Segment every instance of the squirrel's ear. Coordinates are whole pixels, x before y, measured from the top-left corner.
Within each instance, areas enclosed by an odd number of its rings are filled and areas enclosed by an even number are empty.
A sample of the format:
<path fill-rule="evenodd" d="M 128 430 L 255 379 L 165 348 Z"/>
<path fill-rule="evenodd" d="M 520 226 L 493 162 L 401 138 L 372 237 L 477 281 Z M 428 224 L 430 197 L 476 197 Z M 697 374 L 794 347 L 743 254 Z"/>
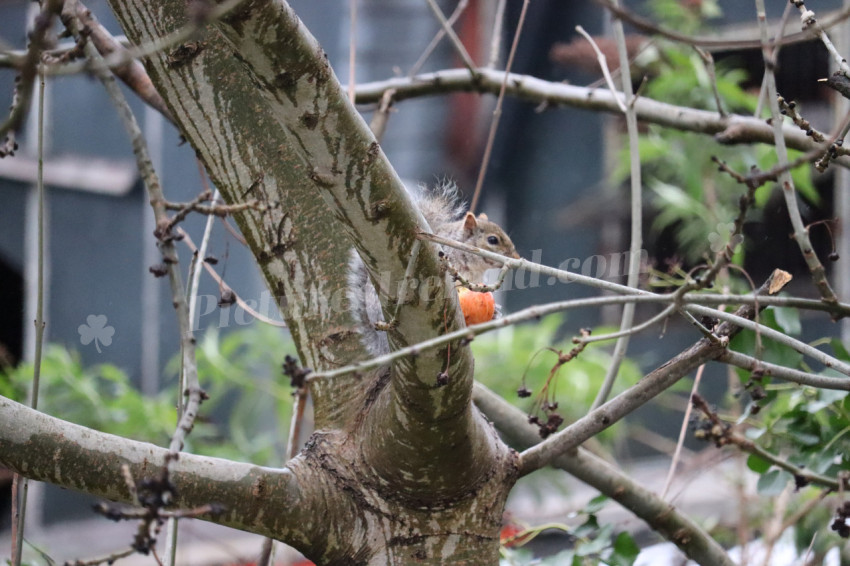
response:
<path fill-rule="evenodd" d="M 473 213 L 467 212 L 464 219 L 464 230 L 467 234 L 471 235 L 477 227 L 477 221 Z"/>
<path fill-rule="evenodd" d="M 486 214 L 485 213 L 481 213 L 478 215 L 478 219 L 481 220 L 485 220 L 485 221 L 489 220 Z"/>

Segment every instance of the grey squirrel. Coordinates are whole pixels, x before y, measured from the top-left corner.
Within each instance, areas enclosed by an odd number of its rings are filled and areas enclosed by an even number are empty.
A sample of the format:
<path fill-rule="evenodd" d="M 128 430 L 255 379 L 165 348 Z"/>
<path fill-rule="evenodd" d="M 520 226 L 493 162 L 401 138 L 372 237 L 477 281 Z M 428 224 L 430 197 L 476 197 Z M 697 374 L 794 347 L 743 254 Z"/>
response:
<path fill-rule="evenodd" d="M 421 188 L 417 191 L 411 191 L 414 200 L 433 231 L 436 235 L 468 244 L 513 258 L 519 258 L 513 242 L 499 225 L 491 221 L 482 213 L 477 216 L 466 211 L 455 184 L 451 182 L 443 182 L 430 190 Z M 350 311 L 355 321 L 355 328 L 361 337 L 361 341 L 372 357 L 390 352 L 385 328 L 379 329 L 385 324 L 378 296 L 360 256 L 352 248 L 349 270 L 347 291 Z M 462 277 L 472 283 L 482 283 L 487 269 L 500 267 L 499 263 L 451 248 L 444 248 L 448 263 Z"/>

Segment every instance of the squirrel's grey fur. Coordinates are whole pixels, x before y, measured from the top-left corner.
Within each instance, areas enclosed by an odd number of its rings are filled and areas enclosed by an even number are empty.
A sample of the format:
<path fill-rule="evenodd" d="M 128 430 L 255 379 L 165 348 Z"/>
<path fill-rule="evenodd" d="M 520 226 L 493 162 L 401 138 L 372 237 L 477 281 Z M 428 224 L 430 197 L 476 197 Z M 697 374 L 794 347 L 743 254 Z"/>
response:
<path fill-rule="evenodd" d="M 498 225 L 489 221 L 485 215 L 474 216 L 465 212 L 465 207 L 453 182 L 443 182 L 429 190 L 422 187 L 410 191 L 413 199 L 434 233 L 443 237 L 467 243 L 512 257 L 519 257 L 510 239 Z M 384 319 L 377 293 L 359 254 L 352 248 L 350 260 L 347 292 L 350 311 L 355 321 L 355 326 L 361 337 L 362 342 L 372 357 L 390 352 L 386 331 L 376 329 L 376 323 L 381 323 Z M 481 283 L 486 270 L 499 265 L 479 256 L 452 249 L 446 251 L 448 262 L 464 278 L 475 283 Z"/>

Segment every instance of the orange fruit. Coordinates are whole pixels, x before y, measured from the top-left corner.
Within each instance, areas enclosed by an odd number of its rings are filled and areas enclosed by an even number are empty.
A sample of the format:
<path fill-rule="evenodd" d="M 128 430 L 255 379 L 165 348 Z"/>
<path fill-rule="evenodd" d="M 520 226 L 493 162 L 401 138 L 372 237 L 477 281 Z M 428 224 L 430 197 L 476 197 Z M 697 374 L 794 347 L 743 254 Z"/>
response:
<path fill-rule="evenodd" d="M 465 321 L 467 326 L 485 322 L 492 320 L 495 312 L 495 301 L 492 292 L 476 292 L 462 287 L 458 289 L 459 303 L 464 315 Z"/>

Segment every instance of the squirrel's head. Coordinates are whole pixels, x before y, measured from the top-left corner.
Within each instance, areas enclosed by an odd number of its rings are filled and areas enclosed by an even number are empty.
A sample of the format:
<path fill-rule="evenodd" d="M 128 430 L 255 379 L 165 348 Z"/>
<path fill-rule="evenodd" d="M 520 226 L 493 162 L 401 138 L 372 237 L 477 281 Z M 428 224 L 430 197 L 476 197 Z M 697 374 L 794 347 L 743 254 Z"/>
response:
<path fill-rule="evenodd" d="M 477 218 L 472 212 L 467 212 L 464 221 L 463 228 L 469 242 L 477 247 L 516 259 L 520 258 L 511 239 L 498 224 L 490 221 L 484 213 L 479 214 Z"/>

